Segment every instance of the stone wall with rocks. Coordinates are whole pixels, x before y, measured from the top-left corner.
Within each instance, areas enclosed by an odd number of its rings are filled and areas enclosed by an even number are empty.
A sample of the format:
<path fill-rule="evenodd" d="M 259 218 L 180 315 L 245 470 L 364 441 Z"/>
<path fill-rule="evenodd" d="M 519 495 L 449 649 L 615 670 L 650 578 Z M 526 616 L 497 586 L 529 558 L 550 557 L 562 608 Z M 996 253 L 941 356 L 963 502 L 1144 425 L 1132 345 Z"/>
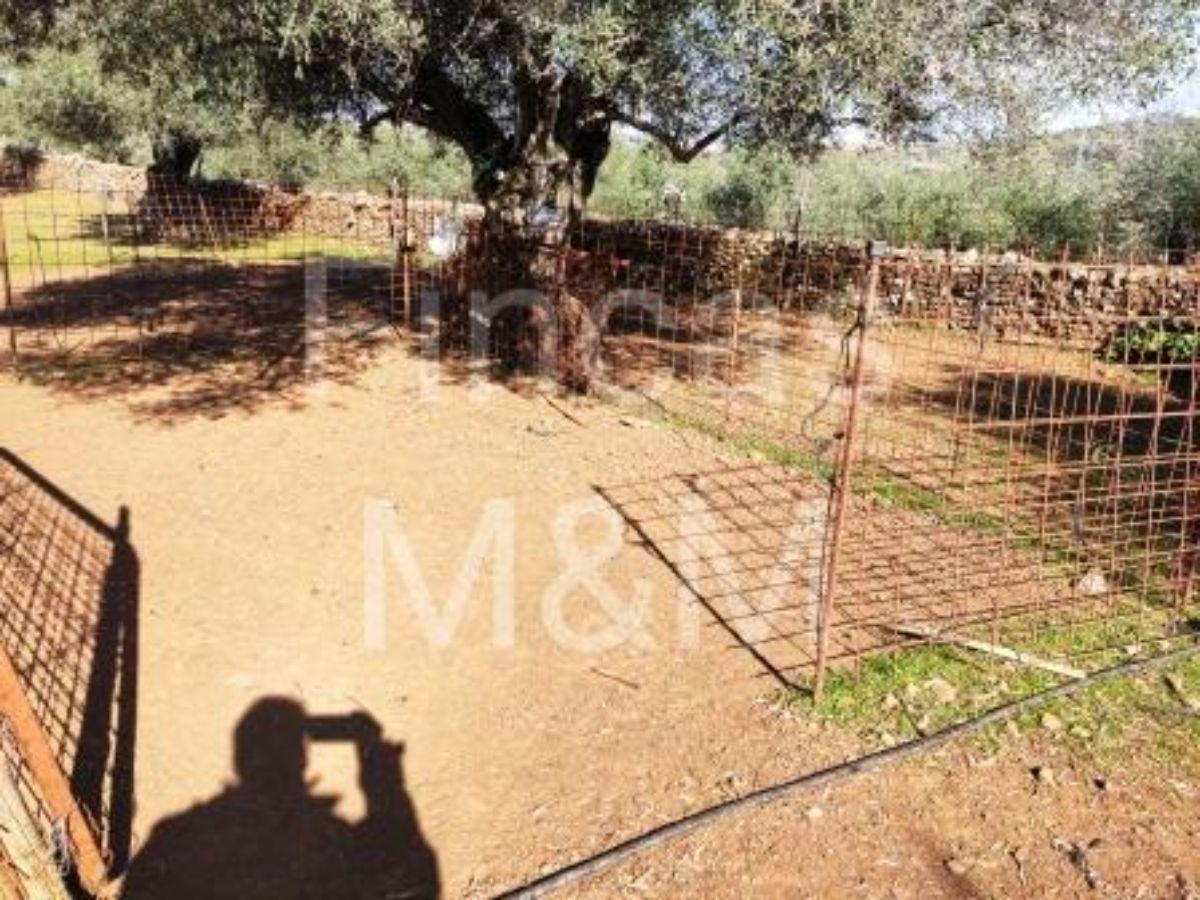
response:
<path fill-rule="evenodd" d="M 251 182 L 198 180 L 186 182 L 165 181 L 140 168 L 100 162 L 72 154 L 43 154 L 8 147 L 0 157 L 0 190 L 48 190 L 106 196 L 114 208 L 123 208 L 138 218 L 144 232 L 152 238 L 202 244 L 245 240 L 285 233 L 362 242 L 387 247 L 404 235 L 403 221 L 407 219 L 410 244 L 429 237 L 440 218 L 478 219 L 483 210 L 475 204 L 427 199 L 390 198 L 363 192 L 345 193 L 288 189 Z"/>
<path fill-rule="evenodd" d="M 1145 266 L 1044 263 L 1013 254 L 984 256 L 979 253 L 889 249 L 880 264 L 878 311 L 893 319 L 939 321 L 956 328 L 985 329 L 999 336 L 1039 338 L 1069 344 L 1100 346 L 1133 320 L 1159 319 L 1168 327 L 1200 328 L 1200 271 L 1185 266 Z M 698 301 L 737 289 L 747 297 L 767 298 L 779 308 L 800 311 L 856 302 L 857 290 L 864 286 L 871 259 L 865 244 L 806 240 L 800 237 L 666 223 L 600 222 L 589 222 L 582 230 L 582 248 L 613 255 L 634 275 L 630 281 L 649 288 L 659 284 L 669 298 Z"/>
<path fill-rule="evenodd" d="M 1165 323 L 1195 325 L 1200 316 L 1200 272 L 1184 266 L 1129 267 L 1037 262 L 1019 256 L 902 249 L 889 252 L 881 264 L 880 313 L 892 317 L 942 321 L 954 327 L 985 328 L 999 335 L 1024 335 L 1067 343 L 1100 345 L 1132 318 L 1161 318 Z M 403 243 L 419 252 L 428 248 L 440 226 L 456 219 L 464 232 L 478 226 L 483 210 L 476 204 L 414 198 L 391 198 L 365 193 L 298 191 L 245 182 L 166 183 L 137 168 L 103 163 L 73 155 L 19 156 L 7 152 L 0 162 L 0 185 L 104 193 L 127 206 L 156 239 L 216 244 L 277 234 L 296 234 L 367 243 L 384 250 Z M 633 287 L 658 291 L 671 303 L 705 303 L 732 290 L 787 310 L 801 311 L 854 302 L 855 288 L 862 284 L 869 261 L 865 245 L 673 222 L 631 222 L 593 217 L 570 233 L 572 258 L 585 259 L 589 291 Z M 503 259 L 494 246 L 488 258 Z"/>

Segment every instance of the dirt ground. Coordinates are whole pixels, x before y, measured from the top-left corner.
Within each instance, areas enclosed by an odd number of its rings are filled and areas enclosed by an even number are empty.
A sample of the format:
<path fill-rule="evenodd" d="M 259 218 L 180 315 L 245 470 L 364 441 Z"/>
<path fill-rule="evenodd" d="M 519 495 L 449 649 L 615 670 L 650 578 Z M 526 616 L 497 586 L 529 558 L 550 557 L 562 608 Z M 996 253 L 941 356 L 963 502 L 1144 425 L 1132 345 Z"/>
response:
<path fill-rule="evenodd" d="M 463 384 L 431 384 L 438 374 L 396 351 L 382 352 L 355 383 L 311 386 L 249 411 L 164 421 L 138 413 L 154 394 L 79 398 L 0 379 L 0 443 L 108 522 L 126 504 L 142 570 L 135 838 L 144 844 L 159 823 L 211 799 L 233 780 L 233 732 L 241 716 L 264 696 L 292 697 L 314 716 L 369 712 L 390 740 L 403 741 L 403 784 L 448 896 L 489 896 L 682 814 L 853 754 L 855 738 L 780 711 L 777 684 L 719 627 L 703 619 L 695 647 L 679 639 L 678 583 L 631 534 L 599 575 L 623 602 L 642 595 L 650 612 L 638 638 L 591 653 L 557 642 L 544 621 L 545 597 L 559 597 L 567 620 L 580 632 L 610 626 L 586 576 L 562 558 L 560 515 L 597 499 L 596 488 L 737 463 L 700 437 L 630 419 L 611 406 L 569 403 L 496 387 L 481 398 Z M 1189 897 L 1200 891 L 1200 781 L 1132 759 L 1118 771 L 1094 771 L 1033 738 L 1016 738 L 994 759 L 968 746 L 727 822 L 620 868 L 582 889 L 586 896 Z M 488 578 L 477 587 L 448 646 L 427 642 L 388 561 L 386 646 L 380 651 L 364 645 L 365 521 L 370 509 L 393 509 L 434 597 L 446 597 L 488 503 L 500 500 L 515 510 L 515 636 L 511 646 L 495 646 Z M 314 793 L 340 796 L 333 811 L 351 821 L 364 815 L 353 750 L 344 740 L 313 743 L 308 768 Z M 603 539 L 594 522 L 577 536 L 583 545 Z M 1050 767 L 1056 778 L 1035 780 L 1031 766 Z"/>

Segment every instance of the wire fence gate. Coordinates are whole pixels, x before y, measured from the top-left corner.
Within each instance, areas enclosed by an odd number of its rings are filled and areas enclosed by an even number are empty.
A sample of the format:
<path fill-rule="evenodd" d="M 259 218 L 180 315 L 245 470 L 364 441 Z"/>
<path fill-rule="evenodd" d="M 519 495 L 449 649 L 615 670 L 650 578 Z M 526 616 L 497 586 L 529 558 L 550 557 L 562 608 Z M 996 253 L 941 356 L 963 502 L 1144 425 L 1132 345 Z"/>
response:
<path fill-rule="evenodd" d="M 128 512 L 122 511 L 116 526 L 106 524 L 16 454 L 0 446 L 0 821 L 0 885 L 8 896 L 38 900 L 98 892 L 113 873 L 120 874 L 129 858 L 132 838 L 134 738 L 137 700 L 138 561 L 128 538 Z"/>

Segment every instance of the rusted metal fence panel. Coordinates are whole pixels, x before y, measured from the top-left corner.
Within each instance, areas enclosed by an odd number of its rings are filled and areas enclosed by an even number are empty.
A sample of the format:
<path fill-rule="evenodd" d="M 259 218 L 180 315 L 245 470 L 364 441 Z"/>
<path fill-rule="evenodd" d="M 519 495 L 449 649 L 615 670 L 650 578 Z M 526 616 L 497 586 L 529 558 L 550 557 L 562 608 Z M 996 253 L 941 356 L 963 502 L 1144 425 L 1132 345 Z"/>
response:
<path fill-rule="evenodd" d="M 116 527 L 104 523 L 28 463 L 0 447 L 0 713 L 4 721 L 5 765 L 18 795 L 42 842 L 43 858 L 76 877 L 86 889 L 96 890 L 110 872 L 119 872 L 127 862 L 132 838 L 134 737 L 137 709 L 138 560 L 129 541 L 129 515 L 123 510 Z"/>

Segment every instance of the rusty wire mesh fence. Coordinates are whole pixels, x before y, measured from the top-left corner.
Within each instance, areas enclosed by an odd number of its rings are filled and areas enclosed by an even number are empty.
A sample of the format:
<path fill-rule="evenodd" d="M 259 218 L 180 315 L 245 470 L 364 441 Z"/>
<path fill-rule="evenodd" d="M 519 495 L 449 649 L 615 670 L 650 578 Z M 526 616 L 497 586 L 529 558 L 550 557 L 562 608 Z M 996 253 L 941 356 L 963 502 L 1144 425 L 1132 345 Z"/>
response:
<path fill-rule="evenodd" d="M 471 202 L 413 197 L 292 193 L 244 185 L 179 184 L 142 179 L 131 186 L 22 186 L 1 195 L 9 307 L 2 314 L 23 376 L 84 397 L 143 390 L 154 396 L 153 415 L 175 417 L 249 407 L 296 391 L 312 374 L 304 349 L 314 326 L 343 325 L 324 346 L 320 377 L 352 379 L 392 345 L 503 378 L 530 360 L 572 371 L 571 385 L 641 406 L 673 426 L 722 440 L 744 463 L 603 489 L 611 503 L 741 646 L 786 684 L 811 684 L 878 651 L 933 641 L 963 642 L 1077 672 L 1130 648 L 1152 651 L 1189 633 L 1196 529 L 1195 415 L 1200 279 L 1185 265 L 1142 265 L 1136 259 L 1039 262 L 1017 254 L 866 246 L 827 235 L 746 233 L 680 222 L 585 220 L 567 226 L 564 240 L 493 234 Z M 541 308 L 516 295 L 531 286 L 550 298 Z M 314 272 L 323 280 L 319 309 L 311 303 Z"/>
<path fill-rule="evenodd" d="M 888 250 L 878 259 L 797 245 L 772 302 L 746 304 L 742 290 L 763 291 L 763 280 L 739 277 L 721 334 L 703 337 L 706 348 L 725 352 L 726 368 L 708 368 L 708 383 L 658 384 L 652 401 L 682 424 L 718 435 L 761 462 L 747 466 L 606 489 L 606 494 L 740 642 L 783 681 L 820 685 L 829 667 L 907 644 L 947 641 L 1062 673 L 1077 674 L 1124 653 L 1162 651 L 1193 632 L 1193 567 L 1197 540 L 1195 442 L 1198 306 L 1196 282 L 1187 272 L 1103 266 L 1071 270 L 994 257 L 955 262 Z M 738 343 L 767 324 L 773 352 Z"/>
<path fill-rule="evenodd" d="M 0 696 L 0 746 L 5 774 L 0 796 L 13 829 L 1 843 L 26 894 L 56 896 L 62 874 L 78 870 L 79 879 L 94 886 L 107 865 L 120 869 L 128 857 L 133 809 L 133 746 L 136 709 L 137 611 L 138 571 L 136 556 L 127 541 L 127 521 L 116 527 L 105 524 L 12 452 L 0 447 Z"/>
<path fill-rule="evenodd" d="M 478 214 L 468 203 L 366 196 L 310 196 L 238 184 L 174 184 L 145 176 L 131 184 L 108 187 L 51 184 L 0 192 L 0 229 L 3 235 L 3 326 L 7 328 L 7 357 L 19 360 L 22 377 L 85 398 L 146 391 L 170 384 L 170 396 L 147 406 L 151 415 L 169 418 L 253 408 L 268 397 L 296 391 L 307 379 L 305 341 L 319 325 L 330 339 L 323 346 L 322 365 L 326 378 L 351 378 L 361 372 L 392 326 L 417 319 L 421 294 L 453 284 L 446 257 L 428 251 L 438 228 L 448 246 L 458 239 L 462 222 Z M 320 305 L 314 305 L 310 281 L 320 278 Z"/>

